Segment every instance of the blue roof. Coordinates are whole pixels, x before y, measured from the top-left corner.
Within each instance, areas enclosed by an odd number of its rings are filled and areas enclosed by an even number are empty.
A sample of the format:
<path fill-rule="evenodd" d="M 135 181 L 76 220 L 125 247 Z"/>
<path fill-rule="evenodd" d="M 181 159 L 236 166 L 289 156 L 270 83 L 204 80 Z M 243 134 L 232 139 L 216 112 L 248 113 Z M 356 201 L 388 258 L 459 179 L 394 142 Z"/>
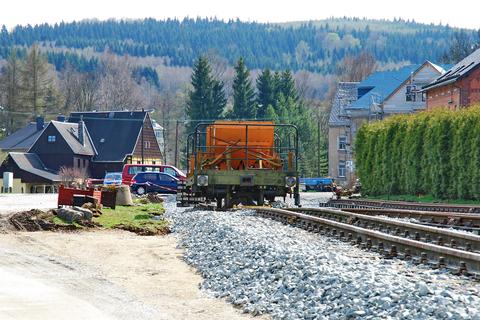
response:
<path fill-rule="evenodd" d="M 376 103 L 381 103 L 389 96 L 417 70 L 422 65 L 409 65 L 397 70 L 389 71 L 376 72 L 372 74 L 358 85 L 359 93 L 364 89 L 369 91 L 364 94 L 351 104 L 350 109 L 360 109 L 369 108 L 373 101 Z"/>

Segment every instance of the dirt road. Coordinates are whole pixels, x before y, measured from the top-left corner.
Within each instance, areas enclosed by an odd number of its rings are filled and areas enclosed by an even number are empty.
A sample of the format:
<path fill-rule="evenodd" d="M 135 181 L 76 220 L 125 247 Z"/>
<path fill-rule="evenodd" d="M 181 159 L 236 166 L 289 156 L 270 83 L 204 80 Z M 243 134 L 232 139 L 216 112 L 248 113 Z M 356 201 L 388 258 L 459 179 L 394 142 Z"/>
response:
<path fill-rule="evenodd" d="M 0 319 L 212 319 L 247 319 L 252 317 L 242 314 L 224 301 L 211 298 L 197 288 L 202 279 L 181 260 L 182 251 L 176 248 L 176 241 L 172 235 L 161 237 L 142 237 L 128 232 L 118 231 L 97 231 L 76 233 L 53 233 L 49 232 L 0 234 Z"/>
<path fill-rule="evenodd" d="M 252 317 L 241 313 L 225 301 L 211 298 L 197 288 L 202 279 L 198 274 L 181 259 L 182 254 L 173 235 L 158 237 L 142 237 L 125 231 L 99 231 L 71 233 L 33 232 L 13 232 L 7 228 L 1 229 L 7 213 L 35 208 L 44 209 L 55 208 L 57 194 L 31 195 L 0 195 L 0 319 L 171 319 L 248 319 Z M 319 200 L 332 195 L 307 193 L 302 195 L 304 206 L 317 206 Z"/>

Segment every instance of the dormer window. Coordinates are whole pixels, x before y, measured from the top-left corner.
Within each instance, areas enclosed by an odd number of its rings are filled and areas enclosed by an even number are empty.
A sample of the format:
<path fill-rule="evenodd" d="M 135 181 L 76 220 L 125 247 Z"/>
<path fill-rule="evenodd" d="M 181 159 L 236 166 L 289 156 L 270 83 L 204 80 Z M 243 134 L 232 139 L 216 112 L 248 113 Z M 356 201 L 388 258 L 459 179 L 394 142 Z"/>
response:
<path fill-rule="evenodd" d="M 56 136 L 54 135 L 49 135 L 47 140 L 49 143 L 53 143 L 56 142 Z"/>

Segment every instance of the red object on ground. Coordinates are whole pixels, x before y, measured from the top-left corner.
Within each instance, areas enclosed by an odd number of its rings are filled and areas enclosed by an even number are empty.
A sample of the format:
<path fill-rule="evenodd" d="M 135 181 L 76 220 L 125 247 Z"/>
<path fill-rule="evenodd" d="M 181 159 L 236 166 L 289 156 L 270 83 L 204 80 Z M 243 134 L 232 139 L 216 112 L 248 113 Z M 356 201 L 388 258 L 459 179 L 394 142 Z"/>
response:
<path fill-rule="evenodd" d="M 60 208 L 61 205 L 65 205 L 72 206 L 73 204 L 73 196 L 76 195 L 80 195 L 91 196 L 97 199 L 99 204 L 100 202 L 101 204 L 101 192 L 100 190 L 96 190 L 92 188 L 88 189 L 84 189 L 68 188 L 62 185 L 60 185 L 58 193 L 58 200 L 57 204 Z"/>

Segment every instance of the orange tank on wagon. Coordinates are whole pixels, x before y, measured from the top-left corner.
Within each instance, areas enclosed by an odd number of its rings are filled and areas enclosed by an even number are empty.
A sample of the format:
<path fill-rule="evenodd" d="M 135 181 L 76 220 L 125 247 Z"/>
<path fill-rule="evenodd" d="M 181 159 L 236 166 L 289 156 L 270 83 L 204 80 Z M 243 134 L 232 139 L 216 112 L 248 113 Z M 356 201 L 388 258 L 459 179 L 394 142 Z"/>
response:
<path fill-rule="evenodd" d="M 270 121 L 217 121 L 206 128 L 206 136 L 204 152 L 201 153 L 203 168 L 215 168 L 219 170 L 265 169 L 280 169 L 282 164 L 280 157 L 274 150 L 275 143 L 274 128 L 274 123 Z"/>
<path fill-rule="evenodd" d="M 295 203 L 299 206 L 298 159 L 298 130 L 294 125 L 286 124 L 276 124 L 271 121 L 241 121 L 220 120 L 213 122 L 199 123 L 189 137 L 187 145 L 188 173 L 187 181 L 179 186 L 177 194 L 177 205 L 186 206 L 194 203 L 217 201 L 217 207 L 227 208 L 237 204 L 253 204 L 262 205 L 264 201 L 273 202 L 277 196 L 285 198 L 287 194 L 295 196 Z"/>

